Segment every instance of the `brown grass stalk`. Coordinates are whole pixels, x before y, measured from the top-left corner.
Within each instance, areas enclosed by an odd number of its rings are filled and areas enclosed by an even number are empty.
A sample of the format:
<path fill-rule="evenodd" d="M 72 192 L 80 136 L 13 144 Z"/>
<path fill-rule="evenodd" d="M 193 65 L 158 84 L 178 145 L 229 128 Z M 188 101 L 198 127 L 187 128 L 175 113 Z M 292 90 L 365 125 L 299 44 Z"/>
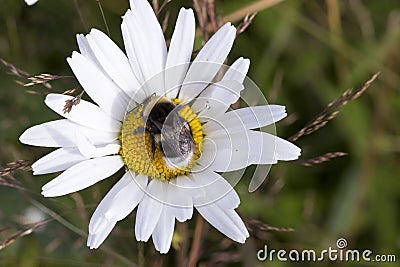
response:
<path fill-rule="evenodd" d="M 288 139 L 291 141 L 296 141 L 301 137 L 313 133 L 321 128 L 327 124 L 331 120 L 335 118 L 339 113 L 341 108 L 349 102 L 358 98 L 364 93 L 377 78 L 379 76 L 379 72 L 374 74 L 371 78 L 355 90 L 351 88 L 347 90 L 338 98 L 328 104 L 327 106 L 318 116 L 308 123 L 300 130 L 295 134 Z"/>
<path fill-rule="evenodd" d="M 342 157 L 348 155 L 347 153 L 343 152 L 330 152 L 319 156 L 305 160 L 301 162 L 301 165 L 306 166 L 311 166 L 322 163 L 327 162 L 335 158 Z"/>
<path fill-rule="evenodd" d="M 164 9 L 166 5 L 172 1 L 173 0 L 164 0 L 160 7 L 159 8 L 153 5 L 153 8 L 155 12 L 156 16 L 158 16 L 163 9 Z M 154 9 L 157 8 L 157 10 Z"/>
<path fill-rule="evenodd" d="M 260 231 L 266 231 L 285 232 L 291 232 L 295 231 L 295 229 L 287 227 L 279 227 L 271 226 L 260 221 L 255 219 L 245 219 L 244 221 L 246 226 L 249 231 L 253 232 L 257 230 Z"/>
<path fill-rule="evenodd" d="M 62 76 L 50 74 L 43 73 L 45 74 L 41 74 L 31 77 L 27 77 L 27 78 L 30 82 L 23 85 L 26 87 L 27 87 L 40 84 L 46 84 L 50 81 L 59 80 L 57 79 L 65 78 L 69 78 L 72 76 Z"/>
<path fill-rule="evenodd" d="M 31 170 L 31 164 L 29 161 L 25 160 L 18 160 L 13 162 L 7 163 L 7 167 L 2 170 L 0 170 L 0 176 L 6 176 L 11 174 L 18 170 Z"/>
<path fill-rule="evenodd" d="M 248 14 L 250 14 L 258 12 L 266 9 L 271 7 L 284 1 L 285 0 L 260 0 L 258 1 L 250 4 L 224 17 L 223 20 L 225 22 L 236 22 L 241 20 Z"/>
<path fill-rule="evenodd" d="M 83 89 L 82 92 L 78 95 L 71 99 L 65 101 L 65 105 L 63 109 L 64 114 L 67 113 L 71 112 L 72 108 L 80 103 L 82 97 L 85 91 Z"/>
<path fill-rule="evenodd" d="M 242 33 L 250 26 L 254 19 L 257 13 L 255 12 L 256 13 L 248 14 L 246 15 L 241 23 L 238 25 L 236 35 L 237 36 Z"/>
<path fill-rule="evenodd" d="M 13 243 L 19 238 L 30 234 L 36 229 L 44 225 L 49 221 L 47 220 L 30 225 L 25 229 L 19 231 L 8 238 L 0 242 L 0 250 L 2 250 L 7 247 Z"/>

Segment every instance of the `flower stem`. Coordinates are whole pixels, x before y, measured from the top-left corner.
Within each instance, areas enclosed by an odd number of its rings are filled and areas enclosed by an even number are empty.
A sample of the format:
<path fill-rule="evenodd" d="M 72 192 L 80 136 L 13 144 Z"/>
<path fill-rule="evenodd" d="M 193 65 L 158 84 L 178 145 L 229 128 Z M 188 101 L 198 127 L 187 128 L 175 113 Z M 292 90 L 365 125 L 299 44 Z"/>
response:
<path fill-rule="evenodd" d="M 101 0 L 96 0 L 98 4 L 103 20 L 108 34 L 110 37 L 110 32 L 106 18 L 104 13 L 103 10 L 101 3 Z"/>
<path fill-rule="evenodd" d="M 138 265 L 141 266 L 145 266 L 144 247 L 145 246 L 143 242 L 138 242 Z"/>
<path fill-rule="evenodd" d="M 197 261 L 201 244 L 202 228 L 203 230 L 204 219 L 199 215 L 197 215 L 197 218 L 192 246 L 190 253 L 188 266 L 191 267 L 197 266 L 196 265 Z"/>
<path fill-rule="evenodd" d="M 86 32 L 88 28 L 87 28 L 85 20 L 83 16 L 79 5 L 78 0 L 74 0 L 74 5 L 80 19 L 83 26 L 85 30 Z"/>

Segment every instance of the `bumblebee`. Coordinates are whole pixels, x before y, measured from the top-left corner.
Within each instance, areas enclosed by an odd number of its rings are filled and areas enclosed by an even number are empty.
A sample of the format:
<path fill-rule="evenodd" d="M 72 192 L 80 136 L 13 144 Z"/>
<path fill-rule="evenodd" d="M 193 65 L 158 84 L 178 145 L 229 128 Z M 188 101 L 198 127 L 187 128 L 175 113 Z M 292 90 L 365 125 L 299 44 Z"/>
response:
<path fill-rule="evenodd" d="M 184 106 L 173 102 L 169 98 L 153 95 L 145 99 L 142 105 L 142 115 L 145 125 L 143 130 L 149 133 L 151 145 L 151 157 L 153 160 L 157 145 L 160 149 L 165 163 L 171 168 L 175 169 L 185 167 L 190 161 L 195 153 L 196 147 L 191 128 L 188 121 L 179 114 Z"/>

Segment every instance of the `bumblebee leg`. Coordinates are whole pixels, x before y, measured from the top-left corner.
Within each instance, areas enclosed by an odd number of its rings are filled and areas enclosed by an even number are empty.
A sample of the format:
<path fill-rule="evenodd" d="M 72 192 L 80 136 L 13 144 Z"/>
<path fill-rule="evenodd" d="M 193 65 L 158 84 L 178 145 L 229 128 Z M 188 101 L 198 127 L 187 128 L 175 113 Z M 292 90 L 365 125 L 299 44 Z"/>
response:
<path fill-rule="evenodd" d="M 141 126 L 139 126 L 139 127 L 135 129 L 132 133 L 133 134 L 143 134 L 145 130 L 145 128 Z"/>
<path fill-rule="evenodd" d="M 151 148 L 151 160 L 155 160 L 154 159 L 156 147 L 155 138 L 153 134 L 150 134 Z"/>

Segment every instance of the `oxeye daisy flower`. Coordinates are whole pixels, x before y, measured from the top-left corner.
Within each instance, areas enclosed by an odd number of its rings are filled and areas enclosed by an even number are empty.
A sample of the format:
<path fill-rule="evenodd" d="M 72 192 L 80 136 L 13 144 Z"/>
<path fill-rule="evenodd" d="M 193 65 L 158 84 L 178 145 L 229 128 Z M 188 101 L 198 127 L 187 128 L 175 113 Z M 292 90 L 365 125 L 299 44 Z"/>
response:
<path fill-rule="evenodd" d="M 249 234 L 242 220 L 235 210 L 241 201 L 233 188 L 219 173 L 238 170 L 253 164 L 273 164 L 280 160 L 295 160 L 300 154 L 300 149 L 288 141 L 256 129 L 272 124 L 286 116 L 285 107 L 276 105 L 255 106 L 229 111 L 229 106 L 239 99 L 250 63 L 248 59 L 238 58 L 220 78 L 216 77 L 233 44 L 237 31 L 229 22 L 221 27 L 204 46 L 191 63 L 195 33 L 195 18 L 192 10 L 181 8 L 168 49 L 159 23 L 149 3 L 144 0 L 131 0 L 131 8 L 123 17 L 122 31 L 126 54 L 106 35 L 95 28 L 87 35 L 77 35 L 80 52 L 74 52 L 67 60 L 78 81 L 94 103 L 82 100 L 68 112 L 64 112 L 65 103 L 73 97 L 59 94 L 48 94 L 45 100 L 46 105 L 65 118 L 34 126 L 26 130 L 20 138 L 21 142 L 30 145 L 59 148 L 32 164 L 34 175 L 58 172 L 63 173 L 42 187 L 44 197 L 56 197 L 84 189 L 116 173 L 119 169 L 124 168 L 125 173 L 100 202 L 90 220 L 87 245 L 91 248 L 98 248 L 110 233 L 117 222 L 125 218 L 137 207 L 135 227 L 135 236 L 138 241 L 148 241 L 151 235 L 156 250 L 166 254 L 170 248 L 176 219 L 181 222 L 191 219 L 194 207 L 204 219 L 232 240 L 244 243 Z"/>

